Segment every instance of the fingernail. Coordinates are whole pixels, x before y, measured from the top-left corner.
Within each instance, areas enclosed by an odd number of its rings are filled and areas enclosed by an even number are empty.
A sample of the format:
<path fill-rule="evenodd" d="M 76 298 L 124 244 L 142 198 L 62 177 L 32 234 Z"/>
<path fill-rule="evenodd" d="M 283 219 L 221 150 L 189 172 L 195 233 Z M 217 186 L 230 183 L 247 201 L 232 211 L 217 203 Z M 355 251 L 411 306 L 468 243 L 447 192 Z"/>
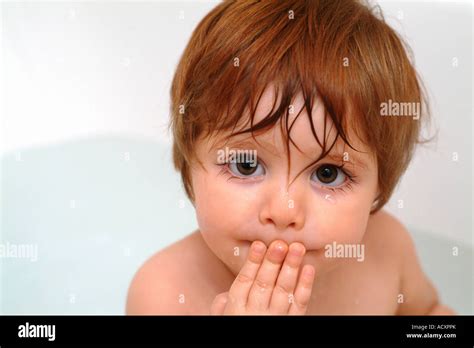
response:
<path fill-rule="evenodd" d="M 275 244 L 273 248 L 275 249 L 273 250 L 284 251 L 285 247 L 286 246 L 282 243 L 280 242 L 278 242 L 276 243 Z"/>
<path fill-rule="evenodd" d="M 296 256 L 299 256 L 303 254 L 305 250 L 304 246 L 303 246 L 300 244 L 296 243 L 291 245 L 291 253 Z"/>
<path fill-rule="evenodd" d="M 259 242 L 254 242 L 252 247 L 254 251 L 255 252 L 262 255 L 265 250 L 265 245 L 263 243 Z"/>

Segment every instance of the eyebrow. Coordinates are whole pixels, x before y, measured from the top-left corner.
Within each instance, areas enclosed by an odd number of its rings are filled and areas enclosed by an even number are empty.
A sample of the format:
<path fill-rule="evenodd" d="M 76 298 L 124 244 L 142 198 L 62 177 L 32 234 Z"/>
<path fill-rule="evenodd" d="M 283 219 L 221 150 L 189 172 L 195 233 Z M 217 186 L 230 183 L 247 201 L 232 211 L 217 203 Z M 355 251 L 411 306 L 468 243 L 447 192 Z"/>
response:
<path fill-rule="evenodd" d="M 368 163 L 362 158 L 354 153 L 350 153 L 346 151 L 341 152 L 340 150 L 333 150 L 324 157 L 317 162 L 321 162 L 325 159 L 330 159 L 337 162 L 342 161 L 349 164 L 357 166 L 362 169 L 368 169 L 369 167 Z M 281 156 L 278 151 L 274 145 L 268 142 L 259 140 L 259 142 L 257 143 L 249 138 L 250 139 L 234 140 L 230 140 L 226 143 L 223 141 L 217 143 L 213 148 L 214 149 L 224 145 L 234 147 L 250 147 L 248 148 L 256 147 L 260 147 L 260 144 L 264 144 L 272 149 L 275 156 L 280 158 Z M 344 161 L 344 153 L 347 153 L 349 157 L 347 161 Z"/>
<path fill-rule="evenodd" d="M 368 163 L 363 159 L 359 156 L 355 154 L 347 152 L 349 158 L 346 162 L 344 159 L 344 152 L 340 153 L 342 152 L 336 151 L 338 152 L 332 152 L 326 155 L 323 159 L 326 158 L 332 159 L 336 161 L 340 161 L 341 160 L 345 163 L 349 163 L 356 166 L 360 167 L 362 169 L 368 169 L 369 167 Z"/>
<path fill-rule="evenodd" d="M 266 141 L 259 140 L 258 143 L 249 139 L 244 139 L 240 140 L 230 140 L 226 143 L 222 143 L 216 144 L 215 148 L 216 147 L 223 146 L 223 145 L 237 147 L 247 147 L 251 148 L 256 147 L 262 147 L 261 144 L 263 144 L 268 147 L 272 149 L 275 155 L 276 154 L 279 158 L 278 153 L 279 152 L 274 145 Z"/>

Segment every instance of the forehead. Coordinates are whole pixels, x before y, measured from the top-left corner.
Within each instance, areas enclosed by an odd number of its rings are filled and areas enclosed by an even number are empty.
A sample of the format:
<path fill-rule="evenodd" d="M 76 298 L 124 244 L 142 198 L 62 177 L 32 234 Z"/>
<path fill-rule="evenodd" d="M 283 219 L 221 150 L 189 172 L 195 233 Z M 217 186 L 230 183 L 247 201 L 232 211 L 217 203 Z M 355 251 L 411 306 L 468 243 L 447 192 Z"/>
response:
<path fill-rule="evenodd" d="M 352 146 L 358 151 L 351 149 L 338 134 L 337 130 L 330 117 L 326 116 L 324 105 L 321 99 L 318 95 L 313 102 L 311 115 L 309 115 L 306 108 L 303 94 L 300 92 L 295 95 L 289 107 L 287 121 L 282 117 L 281 122 L 288 124 L 290 143 L 290 152 L 297 151 L 299 155 L 313 160 L 322 152 L 322 148 L 316 139 L 316 136 L 321 142 L 325 141 L 327 145 L 326 152 L 334 142 L 334 146 L 330 152 L 329 157 L 348 157 L 365 166 L 374 160 L 372 151 L 355 135 L 352 129 L 346 129 L 346 133 Z M 273 128 L 253 135 L 249 133 L 234 135 L 229 131 L 217 133 L 214 143 L 215 147 L 236 145 L 249 146 L 256 144 L 277 156 L 282 156 L 287 152 L 286 145 L 285 125 L 281 126 L 277 123 Z M 281 99 L 281 93 L 278 93 L 272 83 L 264 91 L 256 107 L 253 124 L 257 124 L 269 116 L 277 109 Z M 237 125 L 236 130 L 247 129 L 249 125 L 250 113 L 248 108 Z M 313 127 L 311 126 L 310 116 L 312 121 Z"/>

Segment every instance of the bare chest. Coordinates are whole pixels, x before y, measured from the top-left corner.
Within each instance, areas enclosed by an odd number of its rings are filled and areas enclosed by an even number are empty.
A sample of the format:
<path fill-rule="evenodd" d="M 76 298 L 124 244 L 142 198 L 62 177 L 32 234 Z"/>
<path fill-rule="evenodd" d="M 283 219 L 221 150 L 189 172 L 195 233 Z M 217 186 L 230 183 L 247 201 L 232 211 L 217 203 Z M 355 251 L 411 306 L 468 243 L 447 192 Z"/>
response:
<path fill-rule="evenodd" d="M 375 265 L 365 265 L 361 267 L 348 267 L 344 269 L 340 269 L 329 276 L 318 279 L 319 283 L 314 285 L 312 299 L 308 308 L 307 315 L 395 315 L 399 303 L 403 298 L 403 294 L 399 294 L 398 279 L 393 273 Z M 208 315 L 213 300 L 219 293 L 228 291 L 230 279 L 222 279 L 216 283 L 193 277 L 195 281 L 189 284 L 183 290 L 187 295 L 186 312 L 195 315 Z"/>
<path fill-rule="evenodd" d="M 342 268 L 328 276 L 320 279 L 320 283 L 315 284 L 313 290 L 312 300 L 306 314 L 313 315 L 361 315 L 365 314 L 370 315 L 391 315 L 395 314 L 400 300 L 403 300 L 399 293 L 399 283 L 395 270 L 391 270 L 385 266 L 373 264 L 368 264 L 357 266 L 352 265 Z"/>

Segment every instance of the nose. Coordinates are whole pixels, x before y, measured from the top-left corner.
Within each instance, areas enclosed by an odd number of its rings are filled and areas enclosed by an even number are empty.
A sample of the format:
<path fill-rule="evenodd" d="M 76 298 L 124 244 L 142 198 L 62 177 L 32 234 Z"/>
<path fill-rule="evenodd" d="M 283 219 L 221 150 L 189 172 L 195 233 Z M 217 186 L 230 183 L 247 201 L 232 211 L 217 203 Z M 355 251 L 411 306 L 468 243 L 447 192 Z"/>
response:
<path fill-rule="evenodd" d="M 298 192 L 298 188 L 295 188 L 290 191 L 285 188 L 281 189 L 275 188 L 269 188 L 269 192 L 265 203 L 260 212 L 259 216 L 260 222 L 264 225 L 273 225 L 276 230 L 280 231 L 284 231 L 288 229 L 301 230 L 305 223 L 305 208 L 303 205 L 303 194 Z"/>

